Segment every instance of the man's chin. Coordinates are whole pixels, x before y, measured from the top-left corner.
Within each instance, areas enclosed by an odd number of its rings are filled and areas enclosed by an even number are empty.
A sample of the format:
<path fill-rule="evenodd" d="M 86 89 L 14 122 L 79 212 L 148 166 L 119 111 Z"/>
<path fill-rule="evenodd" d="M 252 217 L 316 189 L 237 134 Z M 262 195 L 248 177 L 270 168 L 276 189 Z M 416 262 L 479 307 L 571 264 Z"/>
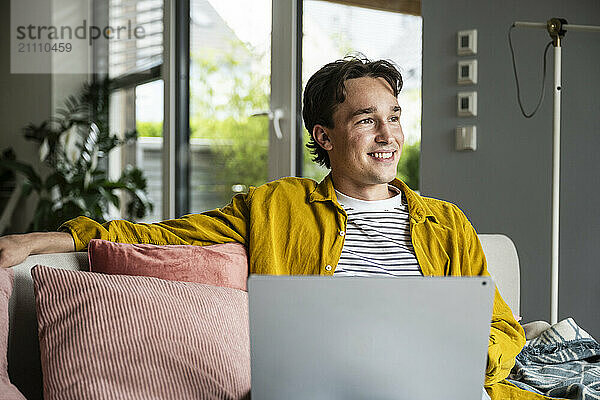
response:
<path fill-rule="evenodd" d="M 371 180 L 372 184 L 386 184 L 390 183 L 396 178 L 396 174 L 394 173 L 388 173 L 384 174 L 379 174 L 372 176 Z"/>
<path fill-rule="evenodd" d="M 387 170 L 381 174 L 381 181 L 387 183 L 391 182 L 392 181 L 396 178 L 397 165 L 394 166 L 388 170 Z"/>

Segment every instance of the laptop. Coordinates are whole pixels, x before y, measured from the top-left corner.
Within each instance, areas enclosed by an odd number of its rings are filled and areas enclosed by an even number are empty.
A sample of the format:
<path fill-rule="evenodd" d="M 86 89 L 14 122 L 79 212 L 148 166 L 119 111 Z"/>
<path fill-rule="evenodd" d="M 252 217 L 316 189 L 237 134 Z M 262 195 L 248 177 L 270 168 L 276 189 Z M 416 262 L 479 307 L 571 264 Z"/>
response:
<path fill-rule="evenodd" d="M 405 277 L 397 278 L 294 276 L 268 276 L 252 275 L 248 281 L 251 352 L 252 400 L 273 400 L 394 399 L 427 400 L 440 399 L 481 400 L 484 380 L 494 292 L 494 285 L 491 277 Z"/>

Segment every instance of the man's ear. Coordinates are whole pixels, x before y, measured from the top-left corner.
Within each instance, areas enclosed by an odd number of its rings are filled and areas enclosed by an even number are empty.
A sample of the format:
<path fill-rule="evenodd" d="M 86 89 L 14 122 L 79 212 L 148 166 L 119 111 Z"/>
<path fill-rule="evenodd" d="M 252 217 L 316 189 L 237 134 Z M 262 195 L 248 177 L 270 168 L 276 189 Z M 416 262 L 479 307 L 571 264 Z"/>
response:
<path fill-rule="evenodd" d="M 326 131 L 326 128 L 321 125 L 316 124 L 313 128 L 312 135 L 313 138 L 323 149 L 328 151 L 332 149 L 332 144 L 329 136 Z"/>

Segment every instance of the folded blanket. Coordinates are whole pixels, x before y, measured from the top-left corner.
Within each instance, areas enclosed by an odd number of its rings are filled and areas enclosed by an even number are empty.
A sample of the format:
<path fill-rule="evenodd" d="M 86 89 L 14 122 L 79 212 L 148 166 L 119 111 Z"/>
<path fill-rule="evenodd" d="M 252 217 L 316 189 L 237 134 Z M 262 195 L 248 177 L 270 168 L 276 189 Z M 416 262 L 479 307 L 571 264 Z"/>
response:
<path fill-rule="evenodd" d="M 523 389 L 555 398 L 583 400 L 600 400 L 600 344 L 586 332 L 578 326 L 572 318 L 568 318 L 552 326 L 527 344 L 516 358 L 516 362 L 507 381 Z"/>

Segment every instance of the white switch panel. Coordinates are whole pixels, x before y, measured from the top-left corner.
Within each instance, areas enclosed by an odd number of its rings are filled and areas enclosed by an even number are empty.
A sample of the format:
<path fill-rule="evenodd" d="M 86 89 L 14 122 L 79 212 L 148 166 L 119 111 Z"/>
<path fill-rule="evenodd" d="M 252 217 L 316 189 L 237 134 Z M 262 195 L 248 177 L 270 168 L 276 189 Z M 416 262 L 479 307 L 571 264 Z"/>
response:
<path fill-rule="evenodd" d="M 475 151 L 477 147 L 476 126 L 472 125 L 473 126 L 460 126 L 456 128 L 456 151 L 465 151 L 469 150 L 471 151 Z"/>
<path fill-rule="evenodd" d="M 477 29 L 472 29 L 470 30 L 466 30 L 458 31 L 457 36 L 458 43 L 457 44 L 457 55 L 461 56 L 466 55 L 472 55 L 477 54 Z"/>
<path fill-rule="evenodd" d="M 460 117 L 466 117 L 477 116 L 477 91 L 472 91 L 470 92 L 459 92 L 457 95 L 457 115 Z"/>
<path fill-rule="evenodd" d="M 477 62 L 476 58 L 471 60 L 462 60 L 458 61 L 458 72 L 457 83 L 461 85 L 473 84 L 477 84 Z"/>

